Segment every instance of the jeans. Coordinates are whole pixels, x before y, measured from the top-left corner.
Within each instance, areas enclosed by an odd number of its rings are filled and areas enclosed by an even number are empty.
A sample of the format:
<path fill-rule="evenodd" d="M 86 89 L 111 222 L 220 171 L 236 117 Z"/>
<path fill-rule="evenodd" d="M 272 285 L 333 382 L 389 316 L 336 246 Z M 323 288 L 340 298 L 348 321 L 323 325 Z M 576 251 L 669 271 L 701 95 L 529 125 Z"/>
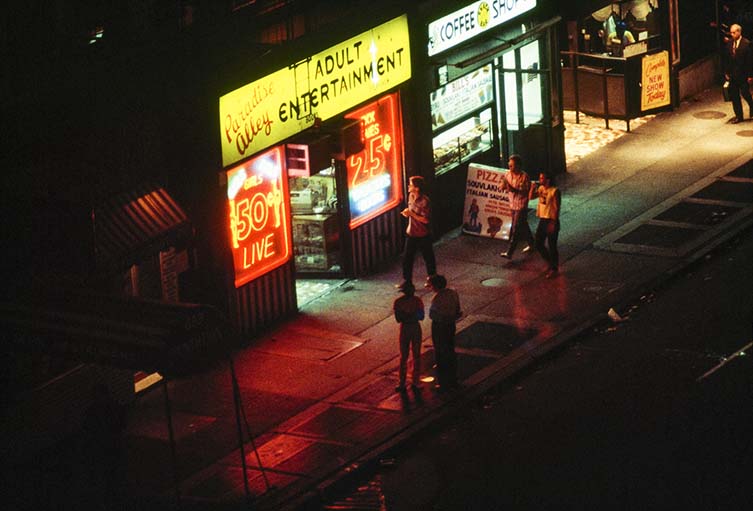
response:
<path fill-rule="evenodd" d="M 413 270 L 413 266 L 416 253 L 420 251 L 425 262 L 427 274 L 432 275 L 436 274 L 436 263 L 431 236 L 417 237 L 412 237 L 408 236 L 406 239 L 402 271 L 404 281 L 408 282 L 412 282 Z"/>

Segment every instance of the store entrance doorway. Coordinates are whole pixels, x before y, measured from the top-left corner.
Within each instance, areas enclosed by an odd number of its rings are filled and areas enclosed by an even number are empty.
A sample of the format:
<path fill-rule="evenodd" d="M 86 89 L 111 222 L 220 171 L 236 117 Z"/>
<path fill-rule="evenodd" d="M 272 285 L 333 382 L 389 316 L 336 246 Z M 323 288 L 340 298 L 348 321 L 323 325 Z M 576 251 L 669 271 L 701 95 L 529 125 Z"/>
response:
<path fill-rule="evenodd" d="M 498 73 L 498 124 L 500 131 L 500 153 L 504 162 L 513 154 L 519 154 L 523 158 L 524 169 L 533 175 L 543 170 L 556 171 L 557 161 L 553 156 L 563 151 L 557 148 L 556 138 L 553 134 L 555 121 L 559 124 L 559 115 L 552 117 L 552 98 L 556 97 L 552 81 L 551 60 L 547 42 L 548 32 L 542 37 L 511 49 L 496 59 L 496 66 Z"/>

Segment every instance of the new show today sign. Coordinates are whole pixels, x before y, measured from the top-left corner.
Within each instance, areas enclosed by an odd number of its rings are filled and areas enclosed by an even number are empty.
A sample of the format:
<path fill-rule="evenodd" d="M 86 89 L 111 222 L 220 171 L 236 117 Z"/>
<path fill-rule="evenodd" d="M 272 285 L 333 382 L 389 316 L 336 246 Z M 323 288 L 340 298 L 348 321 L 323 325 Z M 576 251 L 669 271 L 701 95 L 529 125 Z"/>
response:
<path fill-rule="evenodd" d="M 403 15 L 359 35 L 244 86 L 221 97 L 219 108 L 223 167 L 230 165 L 312 126 L 316 118 L 326 120 L 347 110 L 410 79 L 411 73 L 407 16 Z"/>
<path fill-rule="evenodd" d="M 641 110 L 646 111 L 654 108 L 658 108 L 670 104 L 671 98 L 670 94 L 669 61 L 669 54 L 666 50 L 655 54 L 642 57 L 642 79 L 641 102 Z"/>

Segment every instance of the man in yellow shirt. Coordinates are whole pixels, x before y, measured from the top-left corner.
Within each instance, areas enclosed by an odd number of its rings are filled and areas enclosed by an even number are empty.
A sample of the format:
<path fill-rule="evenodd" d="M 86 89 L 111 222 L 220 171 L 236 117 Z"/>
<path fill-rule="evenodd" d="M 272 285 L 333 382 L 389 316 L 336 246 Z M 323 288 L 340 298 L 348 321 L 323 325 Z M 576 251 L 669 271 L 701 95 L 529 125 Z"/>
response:
<path fill-rule="evenodd" d="M 534 239 L 536 249 L 548 264 L 546 278 L 551 278 L 558 275 L 559 258 L 557 244 L 560 225 L 559 217 L 561 204 L 561 195 L 559 189 L 553 184 L 552 177 L 546 173 L 540 173 L 538 185 L 531 187 L 531 198 L 538 198 L 537 213 L 539 220 Z"/>

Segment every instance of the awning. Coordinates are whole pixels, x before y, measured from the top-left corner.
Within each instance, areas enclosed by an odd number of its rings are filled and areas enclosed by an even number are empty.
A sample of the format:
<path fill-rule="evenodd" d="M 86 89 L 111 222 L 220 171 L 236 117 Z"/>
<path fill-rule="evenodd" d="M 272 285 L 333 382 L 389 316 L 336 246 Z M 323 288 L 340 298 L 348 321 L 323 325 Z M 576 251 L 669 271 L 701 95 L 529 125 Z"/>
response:
<path fill-rule="evenodd" d="M 106 268 L 125 268 L 170 246 L 190 238 L 192 229 L 186 213 L 164 188 L 156 185 L 145 185 L 127 193 L 118 195 L 94 208 L 93 213 L 96 263 Z"/>
<path fill-rule="evenodd" d="M 76 290 L 46 290 L 29 293 L 13 302 L 0 302 L 0 336 L 15 349 L 69 356 L 85 362 L 97 363 L 135 370 L 158 371 L 169 376 L 185 374 L 205 367 L 228 355 L 240 345 L 238 332 L 216 308 L 208 305 L 175 303 L 126 297 L 117 297 Z"/>

